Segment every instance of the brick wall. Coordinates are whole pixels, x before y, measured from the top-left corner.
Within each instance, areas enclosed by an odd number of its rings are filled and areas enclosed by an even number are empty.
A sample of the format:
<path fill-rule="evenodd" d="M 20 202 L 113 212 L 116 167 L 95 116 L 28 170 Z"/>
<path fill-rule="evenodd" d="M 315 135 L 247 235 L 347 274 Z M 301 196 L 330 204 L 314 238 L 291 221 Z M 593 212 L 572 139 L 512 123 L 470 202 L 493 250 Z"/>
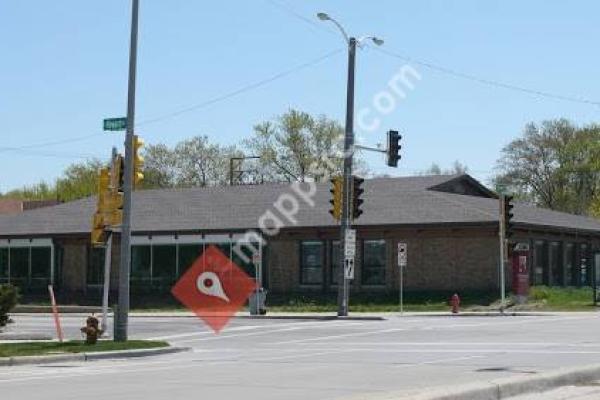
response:
<path fill-rule="evenodd" d="M 396 291 L 399 284 L 399 270 L 397 266 L 397 244 L 400 240 L 408 244 L 408 265 L 404 277 L 405 289 L 410 290 L 440 290 L 489 289 L 498 287 L 498 241 L 494 230 L 477 230 L 457 231 L 447 230 L 438 232 L 373 230 L 358 233 L 355 278 L 352 285 L 354 290 L 364 291 L 369 290 Z M 269 241 L 267 263 L 270 291 L 283 292 L 309 290 L 331 290 L 329 265 L 330 249 L 330 240 L 337 240 L 337 233 L 326 234 L 319 233 L 282 236 Z M 386 239 L 386 285 L 362 287 L 361 282 L 361 273 L 362 239 Z M 314 240 L 322 239 L 325 245 L 324 269 L 324 285 L 300 286 L 299 245 L 302 240 Z"/>

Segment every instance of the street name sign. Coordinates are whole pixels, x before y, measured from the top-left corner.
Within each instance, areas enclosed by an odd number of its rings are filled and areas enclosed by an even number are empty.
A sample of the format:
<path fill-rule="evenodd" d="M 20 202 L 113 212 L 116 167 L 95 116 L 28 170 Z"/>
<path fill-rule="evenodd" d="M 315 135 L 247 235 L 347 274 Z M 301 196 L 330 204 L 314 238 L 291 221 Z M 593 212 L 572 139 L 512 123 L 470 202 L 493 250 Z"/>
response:
<path fill-rule="evenodd" d="M 126 117 L 122 117 L 120 118 L 112 118 L 104 119 L 103 122 L 103 127 L 104 131 L 122 131 L 126 130 L 127 123 L 127 119 Z"/>

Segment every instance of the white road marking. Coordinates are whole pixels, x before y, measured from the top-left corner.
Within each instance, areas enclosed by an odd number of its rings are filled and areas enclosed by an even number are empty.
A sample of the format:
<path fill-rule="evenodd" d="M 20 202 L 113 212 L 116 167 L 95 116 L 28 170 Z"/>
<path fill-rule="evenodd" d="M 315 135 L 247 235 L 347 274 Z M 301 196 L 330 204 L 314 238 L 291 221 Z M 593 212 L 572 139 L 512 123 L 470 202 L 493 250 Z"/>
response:
<path fill-rule="evenodd" d="M 515 317 L 519 320 L 504 321 L 499 323 L 489 322 L 458 324 L 447 324 L 433 325 L 421 327 L 404 328 L 395 328 L 380 330 L 361 332 L 357 332 L 335 335 L 324 336 L 278 342 L 272 343 L 278 345 L 311 342 L 352 337 L 373 335 L 412 330 L 410 331 L 427 330 L 440 330 L 452 328 L 469 328 L 487 326 L 502 326 L 518 324 L 547 322 L 586 319 L 590 318 L 586 316 L 584 317 L 569 317 L 553 318 L 531 319 L 518 319 L 521 317 Z"/>

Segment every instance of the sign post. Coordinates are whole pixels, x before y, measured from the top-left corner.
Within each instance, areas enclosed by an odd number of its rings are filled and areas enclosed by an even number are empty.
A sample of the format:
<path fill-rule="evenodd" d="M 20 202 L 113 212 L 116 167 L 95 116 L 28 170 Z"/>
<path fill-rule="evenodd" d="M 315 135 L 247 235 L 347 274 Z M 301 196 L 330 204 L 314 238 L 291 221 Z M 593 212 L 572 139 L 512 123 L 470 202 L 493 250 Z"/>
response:
<path fill-rule="evenodd" d="M 60 343 L 61 342 L 62 343 L 64 339 L 63 331 L 61 326 L 59 313 L 56 301 L 54 292 L 53 287 L 52 285 L 48 285 L 48 289 L 51 301 L 52 310 L 57 334 Z"/>
<path fill-rule="evenodd" d="M 403 315 L 403 288 L 404 284 L 403 280 L 404 276 L 404 270 L 407 265 L 407 244 L 403 242 L 398 242 L 398 252 L 397 256 L 399 271 L 399 296 L 400 310 L 400 314 Z"/>

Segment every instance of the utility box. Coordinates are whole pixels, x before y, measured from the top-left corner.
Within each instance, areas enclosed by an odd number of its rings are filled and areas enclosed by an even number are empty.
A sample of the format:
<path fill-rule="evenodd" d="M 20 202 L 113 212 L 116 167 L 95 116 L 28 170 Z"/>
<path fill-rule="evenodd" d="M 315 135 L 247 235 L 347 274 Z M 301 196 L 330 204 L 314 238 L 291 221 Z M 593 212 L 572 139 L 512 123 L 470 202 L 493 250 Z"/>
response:
<path fill-rule="evenodd" d="M 266 307 L 266 296 L 267 292 L 264 288 L 260 288 L 258 291 L 254 291 L 249 298 L 249 307 L 250 315 L 266 315 L 267 312 Z"/>
<path fill-rule="evenodd" d="M 512 256 L 512 291 L 516 301 L 519 305 L 525 303 L 527 300 L 529 289 L 529 274 L 530 276 L 529 255 L 530 249 L 528 243 L 517 243 L 513 249 Z"/>

